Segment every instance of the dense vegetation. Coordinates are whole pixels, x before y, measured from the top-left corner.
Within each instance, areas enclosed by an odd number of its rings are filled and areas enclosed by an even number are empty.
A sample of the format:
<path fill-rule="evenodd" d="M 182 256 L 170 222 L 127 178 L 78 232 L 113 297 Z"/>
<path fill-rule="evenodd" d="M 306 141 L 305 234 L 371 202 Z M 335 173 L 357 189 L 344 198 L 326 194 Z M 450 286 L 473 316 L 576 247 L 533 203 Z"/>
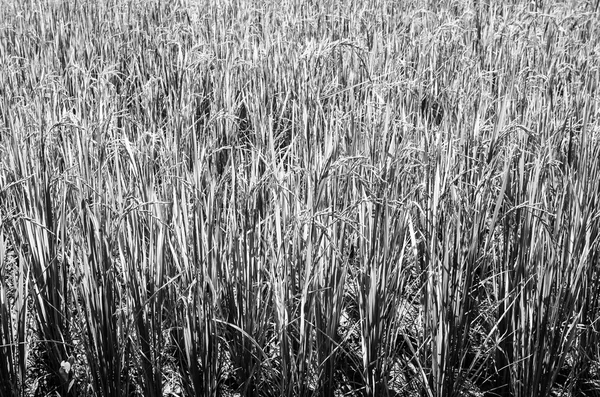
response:
<path fill-rule="evenodd" d="M 600 38 L 598 2 L 439 1 L 351 0 L 221 0 L 217 1 L 3 0 L 0 25 L 0 396 L 149 396 L 423 396 L 496 395 L 507 396 L 592 395 L 599 373 L 600 263 L 599 251 L 600 193 Z"/>

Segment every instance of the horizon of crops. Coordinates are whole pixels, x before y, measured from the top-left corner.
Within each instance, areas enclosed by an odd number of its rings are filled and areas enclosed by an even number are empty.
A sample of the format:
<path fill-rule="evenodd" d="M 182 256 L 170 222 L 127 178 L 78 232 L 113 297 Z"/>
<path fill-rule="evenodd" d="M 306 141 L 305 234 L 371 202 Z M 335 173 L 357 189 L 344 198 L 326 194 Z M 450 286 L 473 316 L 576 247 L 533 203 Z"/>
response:
<path fill-rule="evenodd" d="M 598 6 L 589 2 L 399 2 L 387 0 L 321 2 L 228 0 L 218 1 L 3 1 L 0 31 L 0 396 L 219 396 L 454 396 L 473 395 L 529 397 L 584 394 L 597 386 L 600 376 L 597 322 L 599 317 L 600 127 L 599 123 L 600 37 Z"/>

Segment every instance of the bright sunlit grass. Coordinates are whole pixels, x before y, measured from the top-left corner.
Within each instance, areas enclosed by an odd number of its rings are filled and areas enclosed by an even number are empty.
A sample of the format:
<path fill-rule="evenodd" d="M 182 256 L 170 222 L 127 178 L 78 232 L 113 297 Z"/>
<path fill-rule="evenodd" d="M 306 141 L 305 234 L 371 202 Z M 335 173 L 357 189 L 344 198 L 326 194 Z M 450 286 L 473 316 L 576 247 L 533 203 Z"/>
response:
<path fill-rule="evenodd" d="M 412 396 L 518 396 L 582 395 L 599 383 L 600 251 L 599 9 L 588 2 L 420 2 L 384 0 L 354 1 L 92 1 L 2 1 L 0 19 L 0 396 Z"/>

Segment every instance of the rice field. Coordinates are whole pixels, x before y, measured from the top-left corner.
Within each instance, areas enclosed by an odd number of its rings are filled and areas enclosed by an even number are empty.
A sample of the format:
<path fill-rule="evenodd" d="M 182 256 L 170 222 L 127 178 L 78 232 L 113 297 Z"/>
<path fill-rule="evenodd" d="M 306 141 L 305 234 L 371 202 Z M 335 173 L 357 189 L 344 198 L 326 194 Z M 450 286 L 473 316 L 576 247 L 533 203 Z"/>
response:
<path fill-rule="evenodd" d="M 176 0 L 0 0 L 0 397 L 21 396 L 222 396 L 499 397 L 600 396 L 600 11 L 598 1 L 334 0 Z"/>

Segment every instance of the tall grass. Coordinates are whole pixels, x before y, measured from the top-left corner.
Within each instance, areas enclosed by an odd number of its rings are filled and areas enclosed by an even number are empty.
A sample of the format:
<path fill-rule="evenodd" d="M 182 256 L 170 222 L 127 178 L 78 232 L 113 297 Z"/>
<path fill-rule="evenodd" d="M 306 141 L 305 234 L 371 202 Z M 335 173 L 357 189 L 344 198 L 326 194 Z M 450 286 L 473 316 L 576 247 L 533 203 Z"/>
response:
<path fill-rule="evenodd" d="M 23 395 L 25 388 L 26 360 L 27 356 L 25 326 L 28 316 L 24 298 L 27 294 L 28 289 L 25 283 L 25 277 L 14 278 L 9 276 L 10 267 L 17 264 L 9 262 L 10 257 L 7 249 L 8 245 L 3 233 L 0 233 L 0 268 L 2 272 L 0 287 L 0 315 L 1 319 L 0 350 L 2 360 L 0 369 L 4 382 L 1 391 L 4 396 L 18 396 Z"/>
<path fill-rule="evenodd" d="M 600 145 L 598 119 L 598 10 L 588 3 L 398 2 L 383 0 L 304 3 L 299 1 L 100 2 L 4 2 L 0 40 L 0 366 L 0 395 L 120 395 L 369 396 L 417 395 L 455 396 L 481 392 L 489 395 L 548 396 L 559 391 L 576 395 L 592 388 L 598 365 L 598 187 Z M 75 363 L 66 375 L 63 362 Z"/>

